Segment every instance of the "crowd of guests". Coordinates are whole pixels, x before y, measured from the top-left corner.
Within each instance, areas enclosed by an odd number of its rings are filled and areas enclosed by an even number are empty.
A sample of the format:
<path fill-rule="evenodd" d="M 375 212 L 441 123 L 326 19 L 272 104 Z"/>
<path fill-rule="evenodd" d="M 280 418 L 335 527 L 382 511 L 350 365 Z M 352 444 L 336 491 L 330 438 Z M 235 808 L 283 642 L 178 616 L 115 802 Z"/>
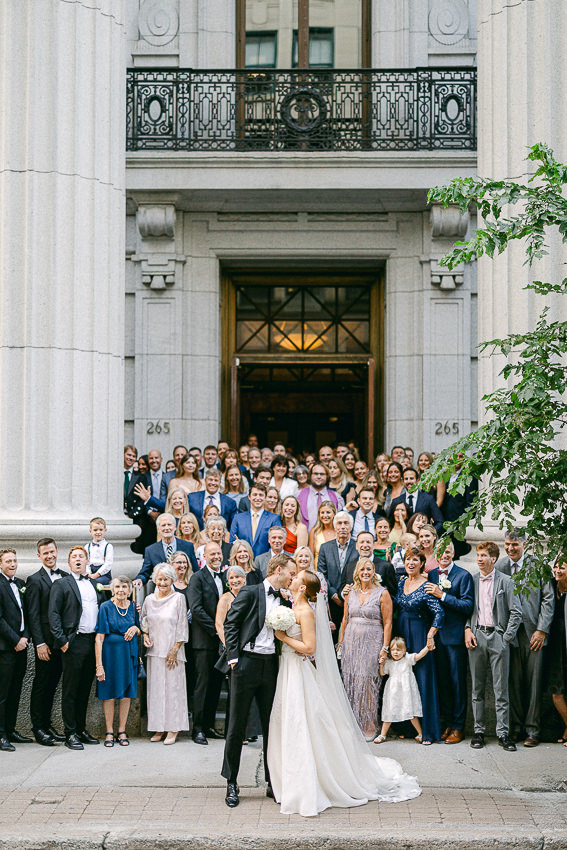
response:
<path fill-rule="evenodd" d="M 294 458 L 282 444 L 260 450 L 253 436 L 237 451 L 224 442 L 203 449 L 176 446 L 166 465 L 157 449 L 139 457 L 133 445 L 124 450 L 124 510 L 141 528 L 135 548 L 144 558 L 135 578 L 113 574 L 113 552 L 103 517 L 92 518 L 89 544 L 71 547 L 65 570 L 59 568 L 57 543 L 49 537 L 38 541 L 37 554 L 42 566 L 24 582 L 17 576 L 17 553 L 8 547 L 0 552 L 0 750 L 13 751 L 16 744 L 34 741 L 15 729 L 21 690 L 32 644 L 35 660 L 29 712 L 35 741 L 47 747 L 61 742 L 74 751 L 99 742 L 86 728 L 88 702 L 94 679 L 105 717 L 105 747 L 130 745 L 126 729 L 131 700 L 137 696 L 140 678 L 146 680 L 147 719 L 152 741 L 174 744 L 180 731 L 189 730 L 196 745 L 221 736 L 216 721 L 218 702 L 229 670 L 223 657 L 224 623 L 231 604 L 244 587 L 263 582 L 279 565 L 295 571 L 314 569 L 318 573 L 347 696 L 366 740 L 382 744 L 389 734 L 415 738 L 424 745 L 439 741 L 455 745 L 463 740 L 467 707 L 467 669 L 471 675 L 474 733 L 469 744 L 476 749 L 485 746 L 485 704 L 488 681 L 494 692 L 497 742 L 507 751 L 540 743 L 542 689 L 548 686 L 564 729 L 559 741 L 567 744 L 567 650 L 565 628 L 567 601 L 567 563 L 557 558 L 551 581 L 541 581 L 523 594 L 514 593 L 514 576 L 529 560 L 521 532 L 512 528 L 506 536 L 504 558 L 496 544 L 487 540 L 476 547 L 477 574 L 455 563 L 469 548 L 459 540 L 438 542 L 445 521 L 461 514 L 475 492 L 467 487 L 461 496 L 452 497 L 441 482 L 426 492 L 419 487 L 420 477 L 432 464 L 432 455 L 397 446 L 368 466 L 352 445 L 322 446 L 318 453 Z M 60 678 L 63 730 L 55 730 L 52 719 L 54 697 Z M 258 710 L 252 705 L 244 744 L 259 734 Z"/>

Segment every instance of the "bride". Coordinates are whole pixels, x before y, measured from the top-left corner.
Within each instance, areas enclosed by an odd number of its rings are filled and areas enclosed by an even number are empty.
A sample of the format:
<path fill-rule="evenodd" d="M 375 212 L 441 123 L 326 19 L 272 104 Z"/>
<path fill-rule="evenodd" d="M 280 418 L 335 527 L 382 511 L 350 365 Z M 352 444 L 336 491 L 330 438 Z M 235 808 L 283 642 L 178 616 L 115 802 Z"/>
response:
<path fill-rule="evenodd" d="M 267 760 L 275 799 L 280 802 L 282 814 L 298 813 L 304 816 L 314 816 L 330 807 L 350 807 L 364 805 L 370 800 L 397 802 L 417 797 L 421 792 L 417 779 L 406 774 L 395 760 L 372 756 L 357 724 L 344 690 L 335 659 L 325 603 L 321 594 L 319 577 L 308 569 L 297 573 L 290 586 L 296 622 L 287 632 L 275 631 L 275 635 L 283 644 L 275 696 L 270 719 Z M 316 599 L 317 603 L 315 613 L 309 603 Z"/>

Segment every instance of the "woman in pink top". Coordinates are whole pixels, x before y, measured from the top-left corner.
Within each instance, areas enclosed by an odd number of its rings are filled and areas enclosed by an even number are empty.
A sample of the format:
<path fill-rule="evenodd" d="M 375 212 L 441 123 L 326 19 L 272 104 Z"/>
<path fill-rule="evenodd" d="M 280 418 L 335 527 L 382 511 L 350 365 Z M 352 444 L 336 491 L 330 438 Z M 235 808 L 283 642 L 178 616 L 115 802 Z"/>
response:
<path fill-rule="evenodd" d="M 438 568 L 439 564 L 434 555 L 434 550 L 438 540 L 438 535 L 436 529 L 430 525 L 424 525 L 419 531 L 418 539 L 420 546 L 426 557 L 425 572 L 428 573 L 432 570 Z"/>

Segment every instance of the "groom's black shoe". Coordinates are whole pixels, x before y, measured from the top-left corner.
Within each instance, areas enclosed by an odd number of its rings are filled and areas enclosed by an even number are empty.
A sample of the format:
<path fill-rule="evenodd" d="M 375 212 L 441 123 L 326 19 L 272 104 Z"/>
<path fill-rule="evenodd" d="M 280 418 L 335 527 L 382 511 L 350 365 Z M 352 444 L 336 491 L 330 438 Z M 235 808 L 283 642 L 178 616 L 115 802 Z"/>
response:
<path fill-rule="evenodd" d="M 225 797 L 225 801 L 227 806 L 233 808 L 239 805 L 238 787 L 236 783 L 227 782 L 227 792 Z"/>
<path fill-rule="evenodd" d="M 208 743 L 207 739 L 205 735 L 202 731 L 198 730 L 192 734 L 192 738 L 195 743 L 203 745 L 207 745 Z"/>
<path fill-rule="evenodd" d="M 270 798 L 275 800 L 275 796 L 273 790 L 273 789 L 270 783 L 268 783 L 266 787 L 266 797 Z"/>

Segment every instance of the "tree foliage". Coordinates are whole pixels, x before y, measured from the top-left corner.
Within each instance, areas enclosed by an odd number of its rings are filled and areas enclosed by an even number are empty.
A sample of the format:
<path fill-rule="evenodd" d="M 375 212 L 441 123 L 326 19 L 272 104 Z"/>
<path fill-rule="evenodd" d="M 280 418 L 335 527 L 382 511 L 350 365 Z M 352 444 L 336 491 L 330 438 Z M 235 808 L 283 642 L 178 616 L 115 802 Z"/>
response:
<path fill-rule="evenodd" d="M 528 549 L 535 564 L 519 577 L 521 584 L 534 584 L 542 574 L 549 574 L 549 564 L 559 552 L 567 556 L 567 451 L 560 447 L 561 435 L 567 424 L 567 321 L 549 321 L 549 306 L 544 306 L 533 329 L 480 343 L 480 351 L 505 357 L 501 387 L 483 397 L 487 423 L 440 452 L 421 486 L 426 490 L 441 478 L 448 482 L 461 463 L 460 476 L 447 487 L 454 494 L 461 492 L 473 478 L 482 479 L 482 486 L 467 512 L 446 530 L 463 540 L 469 522 L 481 531 L 487 517 L 496 520 L 502 530 L 518 524 L 525 525 Z M 562 194 L 567 181 L 567 166 L 556 161 L 552 151 L 545 144 L 530 147 L 527 159 L 536 164 L 535 173 L 526 183 L 466 178 L 430 190 L 429 200 L 447 206 L 457 204 L 463 214 L 474 203 L 482 217 L 482 226 L 469 241 L 459 242 L 440 262 L 450 268 L 479 256 L 500 254 L 515 240 L 523 240 L 528 267 L 547 253 L 550 234 L 558 231 L 563 242 L 567 242 L 567 201 Z M 567 294 L 567 277 L 560 282 L 532 281 L 525 287 L 545 296 L 554 293 Z"/>

